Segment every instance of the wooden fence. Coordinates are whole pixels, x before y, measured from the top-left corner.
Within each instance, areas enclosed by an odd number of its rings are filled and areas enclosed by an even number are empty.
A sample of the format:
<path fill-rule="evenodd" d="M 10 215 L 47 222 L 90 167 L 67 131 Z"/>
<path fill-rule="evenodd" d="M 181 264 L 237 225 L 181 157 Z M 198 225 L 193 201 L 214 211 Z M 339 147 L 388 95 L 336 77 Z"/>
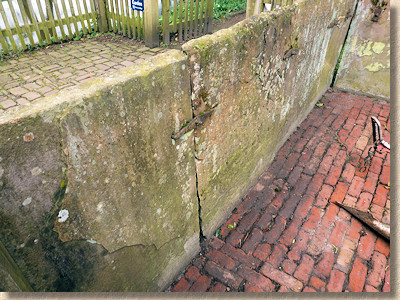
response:
<path fill-rule="evenodd" d="M 171 9 L 169 0 L 163 0 L 162 5 L 162 18 L 163 40 L 165 44 L 170 44 L 170 33 L 178 33 L 178 38 L 179 42 L 208 33 L 212 33 L 212 28 L 213 10 L 214 0 L 187 0 L 183 1 L 173 0 L 173 8 Z"/>
<path fill-rule="evenodd" d="M 264 11 L 264 4 L 268 4 L 269 6 L 269 10 L 273 10 L 277 7 L 281 7 L 289 5 L 292 5 L 294 2 L 294 0 L 247 0 L 246 17 L 250 17 L 258 14 Z"/>
<path fill-rule="evenodd" d="M 144 39 L 147 45 L 152 47 L 159 45 L 159 36 L 162 35 L 165 44 L 169 44 L 171 34 L 177 34 L 180 42 L 211 32 L 212 26 L 214 0 L 161 0 L 161 15 L 159 15 L 158 0 L 145 0 L 145 12 L 132 11 L 131 6 L 131 0 L 0 0 L 0 50 L 6 55 L 11 49 L 16 52 L 20 49 L 26 50 L 37 45 L 41 46 L 73 39 L 79 39 L 83 36 L 98 32 L 112 32 L 136 39 Z"/>
<path fill-rule="evenodd" d="M 97 13 L 94 4 L 94 0 L 10 0 L 5 1 L 0 1 L 0 13 L 3 24 L 0 23 L 0 42 L 2 47 L 2 51 L 7 55 L 9 48 L 9 43 L 14 51 L 18 51 L 19 47 L 25 50 L 32 46 L 38 45 L 42 46 L 48 44 L 69 40 L 98 31 Z"/>

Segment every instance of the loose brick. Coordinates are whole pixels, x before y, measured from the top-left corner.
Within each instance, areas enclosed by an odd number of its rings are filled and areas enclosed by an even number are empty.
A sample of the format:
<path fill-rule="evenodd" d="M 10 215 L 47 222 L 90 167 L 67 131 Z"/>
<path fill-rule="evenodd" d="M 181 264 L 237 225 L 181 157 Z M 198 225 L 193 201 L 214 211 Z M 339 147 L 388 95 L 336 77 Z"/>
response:
<path fill-rule="evenodd" d="M 372 286 L 368 285 L 365 285 L 364 290 L 366 292 L 379 292 L 377 289 Z"/>
<path fill-rule="evenodd" d="M 390 167 L 388 166 L 383 166 L 382 172 L 379 178 L 380 183 L 385 184 L 383 185 L 388 185 L 388 184 L 390 180 Z"/>
<path fill-rule="evenodd" d="M 313 230 L 319 222 L 321 218 L 322 209 L 316 207 L 312 207 L 310 211 L 310 213 L 306 222 L 304 223 L 302 228 L 305 230 Z"/>
<path fill-rule="evenodd" d="M 316 174 L 312 179 L 306 191 L 307 196 L 308 195 L 315 196 L 319 191 L 323 183 L 325 176 L 321 174 Z"/>
<path fill-rule="evenodd" d="M 264 235 L 262 231 L 256 228 L 254 228 L 249 235 L 247 239 L 241 249 L 247 253 L 252 253 L 255 249 L 260 241 L 262 240 Z"/>
<path fill-rule="evenodd" d="M 243 266 L 240 266 L 237 271 L 240 276 L 244 278 L 250 283 L 255 286 L 267 292 L 269 292 L 274 291 L 275 287 L 275 286 L 271 281 L 271 280 L 251 269 L 247 267 Z"/>
<path fill-rule="evenodd" d="M 266 261 L 270 264 L 274 266 L 276 269 L 281 264 L 287 252 L 287 248 L 284 246 L 280 244 L 276 244 L 278 245 L 275 245 L 271 254 L 267 259 Z"/>
<path fill-rule="evenodd" d="M 342 167 L 340 166 L 332 166 L 325 180 L 325 184 L 328 184 L 334 186 L 337 184 L 338 180 L 339 179 L 342 172 Z"/>
<path fill-rule="evenodd" d="M 319 226 L 316 230 L 316 231 L 308 246 L 307 251 L 309 254 L 314 255 L 318 255 L 321 253 L 324 243 L 326 240 L 329 232 L 325 227 L 321 226 Z"/>
<path fill-rule="evenodd" d="M 303 229 L 301 229 L 295 240 L 295 242 L 292 247 L 292 248 L 288 253 L 288 259 L 296 261 L 300 259 L 301 252 L 302 253 L 307 247 L 308 241 L 310 240 L 311 236 L 311 234 Z"/>
<path fill-rule="evenodd" d="M 383 165 L 383 160 L 381 158 L 374 156 L 372 159 L 369 169 L 369 172 L 371 172 L 379 175 L 381 173 L 382 163 Z"/>
<path fill-rule="evenodd" d="M 335 258 L 335 257 L 332 252 L 325 252 L 321 254 L 321 259 L 317 264 L 314 271 L 316 275 L 326 278 L 328 277 L 333 265 Z"/>
<path fill-rule="evenodd" d="M 261 267 L 260 271 L 263 275 L 278 283 L 282 286 L 285 286 L 291 290 L 295 292 L 299 292 L 303 289 L 303 284 L 298 280 L 291 276 L 283 272 L 278 270 L 273 266 L 268 263 L 266 263 Z"/>
<path fill-rule="evenodd" d="M 244 234 L 241 233 L 233 229 L 232 229 L 229 235 L 226 240 L 226 242 L 231 244 L 233 247 L 237 247 L 237 246 L 241 245 L 242 241 L 243 237 L 244 239 Z"/>
<path fill-rule="evenodd" d="M 372 231 L 366 230 L 365 235 L 361 237 L 358 246 L 357 252 L 359 256 L 360 257 L 366 260 L 369 260 L 373 252 L 376 239 L 376 235 L 371 232 Z"/>
<path fill-rule="evenodd" d="M 343 182 L 338 182 L 338 183 L 335 188 L 334 192 L 333 192 L 329 201 L 332 202 L 337 202 L 342 203 L 345 197 L 349 187 L 348 184 L 347 184 Z"/>
<path fill-rule="evenodd" d="M 245 215 L 239 223 L 237 230 L 242 233 L 246 234 L 249 230 L 257 220 L 259 216 L 259 211 L 257 210 L 252 210 L 246 215 Z"/>
<path fill-rule="evenodd" d="M 301 175 L 304 168 L 300 166 L 296 166 L 292 171 L 290 174 L 288 179 L 287 180 L 288 184 L 290 184 L 292 186 L 296 185 L 295 184 L 299 179 Z"/>
<path fill-rule="evenodd" d="M 364 285 L 367 273 L 367 268 L 363 263 L 361 259 L 362 258 L 357 257 L 354 261 L 352 270 L 351 271 L 349 277 L 349 282 L 348 287 L 351 292 L 362 292 Z"/>
<path fill-rule="evenodd" d="M 346 278 L 345 279 L 345 275 L 343 272 L 336 270 L 332 270 L 330 273 L 329 281 L 326 287 L 327 292 L 342 292 L 343 290 L 343 285 Z"/>
<path fill-rule="evenodd" d="M 386 258 L 383 254 L 380 253 L 375 251 L 373 254 L 372 259 L 372 268 L 369 273 L 366 282 L 372 286 L 376 288 L 380 285 L 384 279 L 385 276 Z"/>
<path fill-rule="evenodd" d="M 382 254 L 386 257 L 388 257 L 390 252 L 390 247 L 389 243 L 382 238 L 380 237 L 378 237 L 375 246 L 375 251 L 376 251 Z"/>
<path fill-rule="evenodd" d="M 384 284 L 382 290 L 384 292 L 390 292 L 390 268 L 389 268 L 386 270 Z"/>
<path fill-rule="evenodd" d="M 173 291 L 176 292 L 187 292 L 191 286 L 189 282 L 183 278 L 180 279 L 178 283 L 174 286 Z"/>
<path fill-rule="evenodd" d="M 291 220 L 289 225 L 286 230 L 285 229 L 279 241 L 283 244 L 287 246 L 289 246 L 292 244 L 293 240 L 297 234 L 301 225 L 301 218 L 304 218 L 305 216 L 302 217 L 298 215 L 295 212 L 296 217 Z"/>
<path fill-rule="evenodd" d="M 210 260 L 225 268 L 229 270 L 231 270 L 237 267 L 238 263 L 226 255 L 217 250 L 213 250 L 206 254 L 206 255 Z"/>
<path fill-rule="evenodd" d="M 364 192 L 360 194 L 359 199 L 357 203 L 356 208 L 362 211 L 368 211 L 373 196 L 369 193 Z"/>
<path fill-rule="evenodd" d="M 333 187 L 329 185 L 324 184 L 321 188 L 321 189 L 315 201 L 315 206 L 323 208 L 325 207 L 333 191 Z"/>
<path fill-rule="evenodd" d="M 316 290 L 310 287 L 305 287 L 302 292 L 316 292 Z"/>
<path fill-rule="evenodd" d="M 270 230 L 265 233 L 264 238 L 268 243 L 272 243 L 276 241 L 278 239 L 285 228 L 286 226 L 286 219 L 280 216 L 277 216 L 275 219 L 273 224 L 272 225 Z"/>
<path fill-rule="evenodd" d="M 292 275 L 297 267 L 297 264 L 292 261 L 293 260 L 285 259 L 282 263 L 283 270 L 284 270 L 287 274 Z"/>
<path fill-rule="evenodd" d="M 189 290 L 189 292 L 206 292 L 208 288 L 209 288 L 211 283 L 211 279 L 207 276 L 203 275 L 195 282 Z"/>
<path fill-rule="evenodd" d="M 374 197 L 372 201 L 373 203 L 382 207 L 386 207 L 385 206 L 387 200 L 387 197 L 389 193 L 389 190 L 385 188 L 386 187 L 378 183 Z"/>
<path fill-rule="evenodd" d="M 296 271 L 294 274 L 294 277 L 298 279 L 304 283 L 307 283 L 314 266 L 314 261 L 309 255 L 305 254 L 302 257 L 302 258 L 301 262 Z"/>
<path fill-rule="evenodd" d="M 263 244 L 258 244 L 257 248 L 256 249 L 253 253 L 253 256 L 261 260 L 262 261 L 266 261 L 267 257 L 270 255 L 271 251 L 271 247 L 270 245 L 266 243 L 261 243 Z"/>
<path fill-rule="evenodd" d="M 334 156 L 328 155 L 326 155 L 322 160 L 317 171 L 319 173 L 324 175 L 328 175 L 328 173 L 330 169 L 333 164 L 334 158 Z"/>
<path fill-rule="evenodd" d="M 324 292 L 325 291 L 325 287 L 326 283 L 319 278 L 314 276 L 313 275 L 310 279 L 310 285 L 316 289 L 318 291 Z"/>
<path fill-rule="evenodd" d="M 347 228 L 348 225 L 345 222 L 337 220 L 335 223 L 335 227 L 334 227 L 330 236 L 328 240 L 328 243 L 335 245 L 336 247 L 340 247 L 342 243 L 343 238 L 345 235 Z"/>
<path fill-rule="evenodd" d="M 321 224 L 328 228 L 332 225 L 335 220 L 336 217 L 339 211 L 339 207 L 337 205 L 333 204 L 330 203 L 325 211 L 324 215 L 322 219 Z"/>
<path fill-rule="evenodd" d="M 355 173 L 356 168 L 352 165 L 349 163 L 348 162 L 345 166 L 344 170 L 341 177 L 344 181 L 344 182 L 351 183 Z"/>
<path fill-rule="evenodd" d="M 248 292 L 265 292 L 265 291 L 255 286 L 248 282 L 244 285 L 245 290 L 243 291 Z"/>
<path fill-rule="evenodd" d="M 250 255 L 246 254 L 243 250 L 232 247 L 230 244 L 225 244 L 221 249 L 222 252 L 233 259 L 234 260 L 247 265 L 253 268 L 258 266 L 260 262 L 258 259 Z"/>
<path fill-rule="evenodd" d="M 239 276 L 232 272 L 219 266 L 213 262 L 212 261 L 208 261 L 205 266 L 205 271 L 209 274 L 223 283 L 228 286 L 230 286 L 235 289 L 238 289 L 241 284 L 244 280 Z"/>
<path fill-rule="evenodd" d="M 192 266 L 186 271 L 185 275 L 186 279 L 193 282 L 197 280 L 197 279 L 201 277 L 201 275 L 197 267 Z"/>
<path fill-rule="evenodd" d="M 214 286 L 212 286 L 209 290 L 209 292 L 226 292 L 226 286 L 218 282 L 216 282 Z"/>
<path fill-rule="evenodd" d="M 225 243 L 218 238 L 217 237 L 213 237 L 208 241 L 208 245 L 213 248 L 216 249 L 220 249 Z"/>
<path fill-rule="evenodd" d="M 348 194 L 357 198 L 360 194 L 364 184 L 364 180 L 361 178 L 357 176 L 355 176 L 352 181 L 348 191 Z"/>

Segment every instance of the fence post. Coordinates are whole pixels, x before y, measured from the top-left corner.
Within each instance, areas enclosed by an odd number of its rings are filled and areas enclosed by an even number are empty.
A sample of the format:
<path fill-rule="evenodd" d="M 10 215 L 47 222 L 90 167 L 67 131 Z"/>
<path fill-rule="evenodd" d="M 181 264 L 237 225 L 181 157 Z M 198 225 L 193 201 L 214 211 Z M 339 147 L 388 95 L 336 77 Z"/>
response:
<path fill-rule="evenodd" d="M 207 33 L 212 33 L 213 14 L 214 1 L 215 0 L 208 0 L 207 5 L 208 5 L 207 10 L 208 8 L 208 15 L 207 13 L 208 18 L 207 27 Z"/>
<path fill-rule="evenodd" d="M 262 0 L 247 0 L 246 13 L 246 18 L 259 14 L 263 11 L 263 7 L 264 1 Z"/>
<path fill-rule="evenodd" d="M 145 45 L 152 48 L 159 46 L 159 34 L 158 29 L 159 25 L 158 10 L 158 0 L 144 0 L 144 37 Z"/>
<path fill-rule="evenodd" d="M 106 0 L 95 0 L 95 8 L 97 11 L 97 17 L 98 31 L 101 32 L 108 32 L 109 30 L 108 26 L 107 13 L 107 5 Z"/>

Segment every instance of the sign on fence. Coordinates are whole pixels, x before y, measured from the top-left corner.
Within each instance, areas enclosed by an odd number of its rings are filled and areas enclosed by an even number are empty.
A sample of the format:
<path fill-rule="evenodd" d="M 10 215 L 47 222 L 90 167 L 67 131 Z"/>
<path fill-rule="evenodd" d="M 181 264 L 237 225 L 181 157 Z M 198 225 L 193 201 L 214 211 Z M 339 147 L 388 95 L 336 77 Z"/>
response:
<path fill-rule="evenodd" d="M 131 6 L 132 10 L 143 11 L 144 11 L 144 0 L 131 0 Z"/>

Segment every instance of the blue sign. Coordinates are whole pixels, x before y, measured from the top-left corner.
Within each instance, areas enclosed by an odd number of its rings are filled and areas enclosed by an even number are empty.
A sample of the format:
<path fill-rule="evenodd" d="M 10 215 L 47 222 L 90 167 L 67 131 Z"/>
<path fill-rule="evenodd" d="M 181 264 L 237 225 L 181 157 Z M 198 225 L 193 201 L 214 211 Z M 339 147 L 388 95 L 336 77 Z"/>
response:
<path fill-rule="evenodd" d="M 143 11 L 144 11 L 144 0 L 131 0 L 131 6 L 132 10 Z"/>

